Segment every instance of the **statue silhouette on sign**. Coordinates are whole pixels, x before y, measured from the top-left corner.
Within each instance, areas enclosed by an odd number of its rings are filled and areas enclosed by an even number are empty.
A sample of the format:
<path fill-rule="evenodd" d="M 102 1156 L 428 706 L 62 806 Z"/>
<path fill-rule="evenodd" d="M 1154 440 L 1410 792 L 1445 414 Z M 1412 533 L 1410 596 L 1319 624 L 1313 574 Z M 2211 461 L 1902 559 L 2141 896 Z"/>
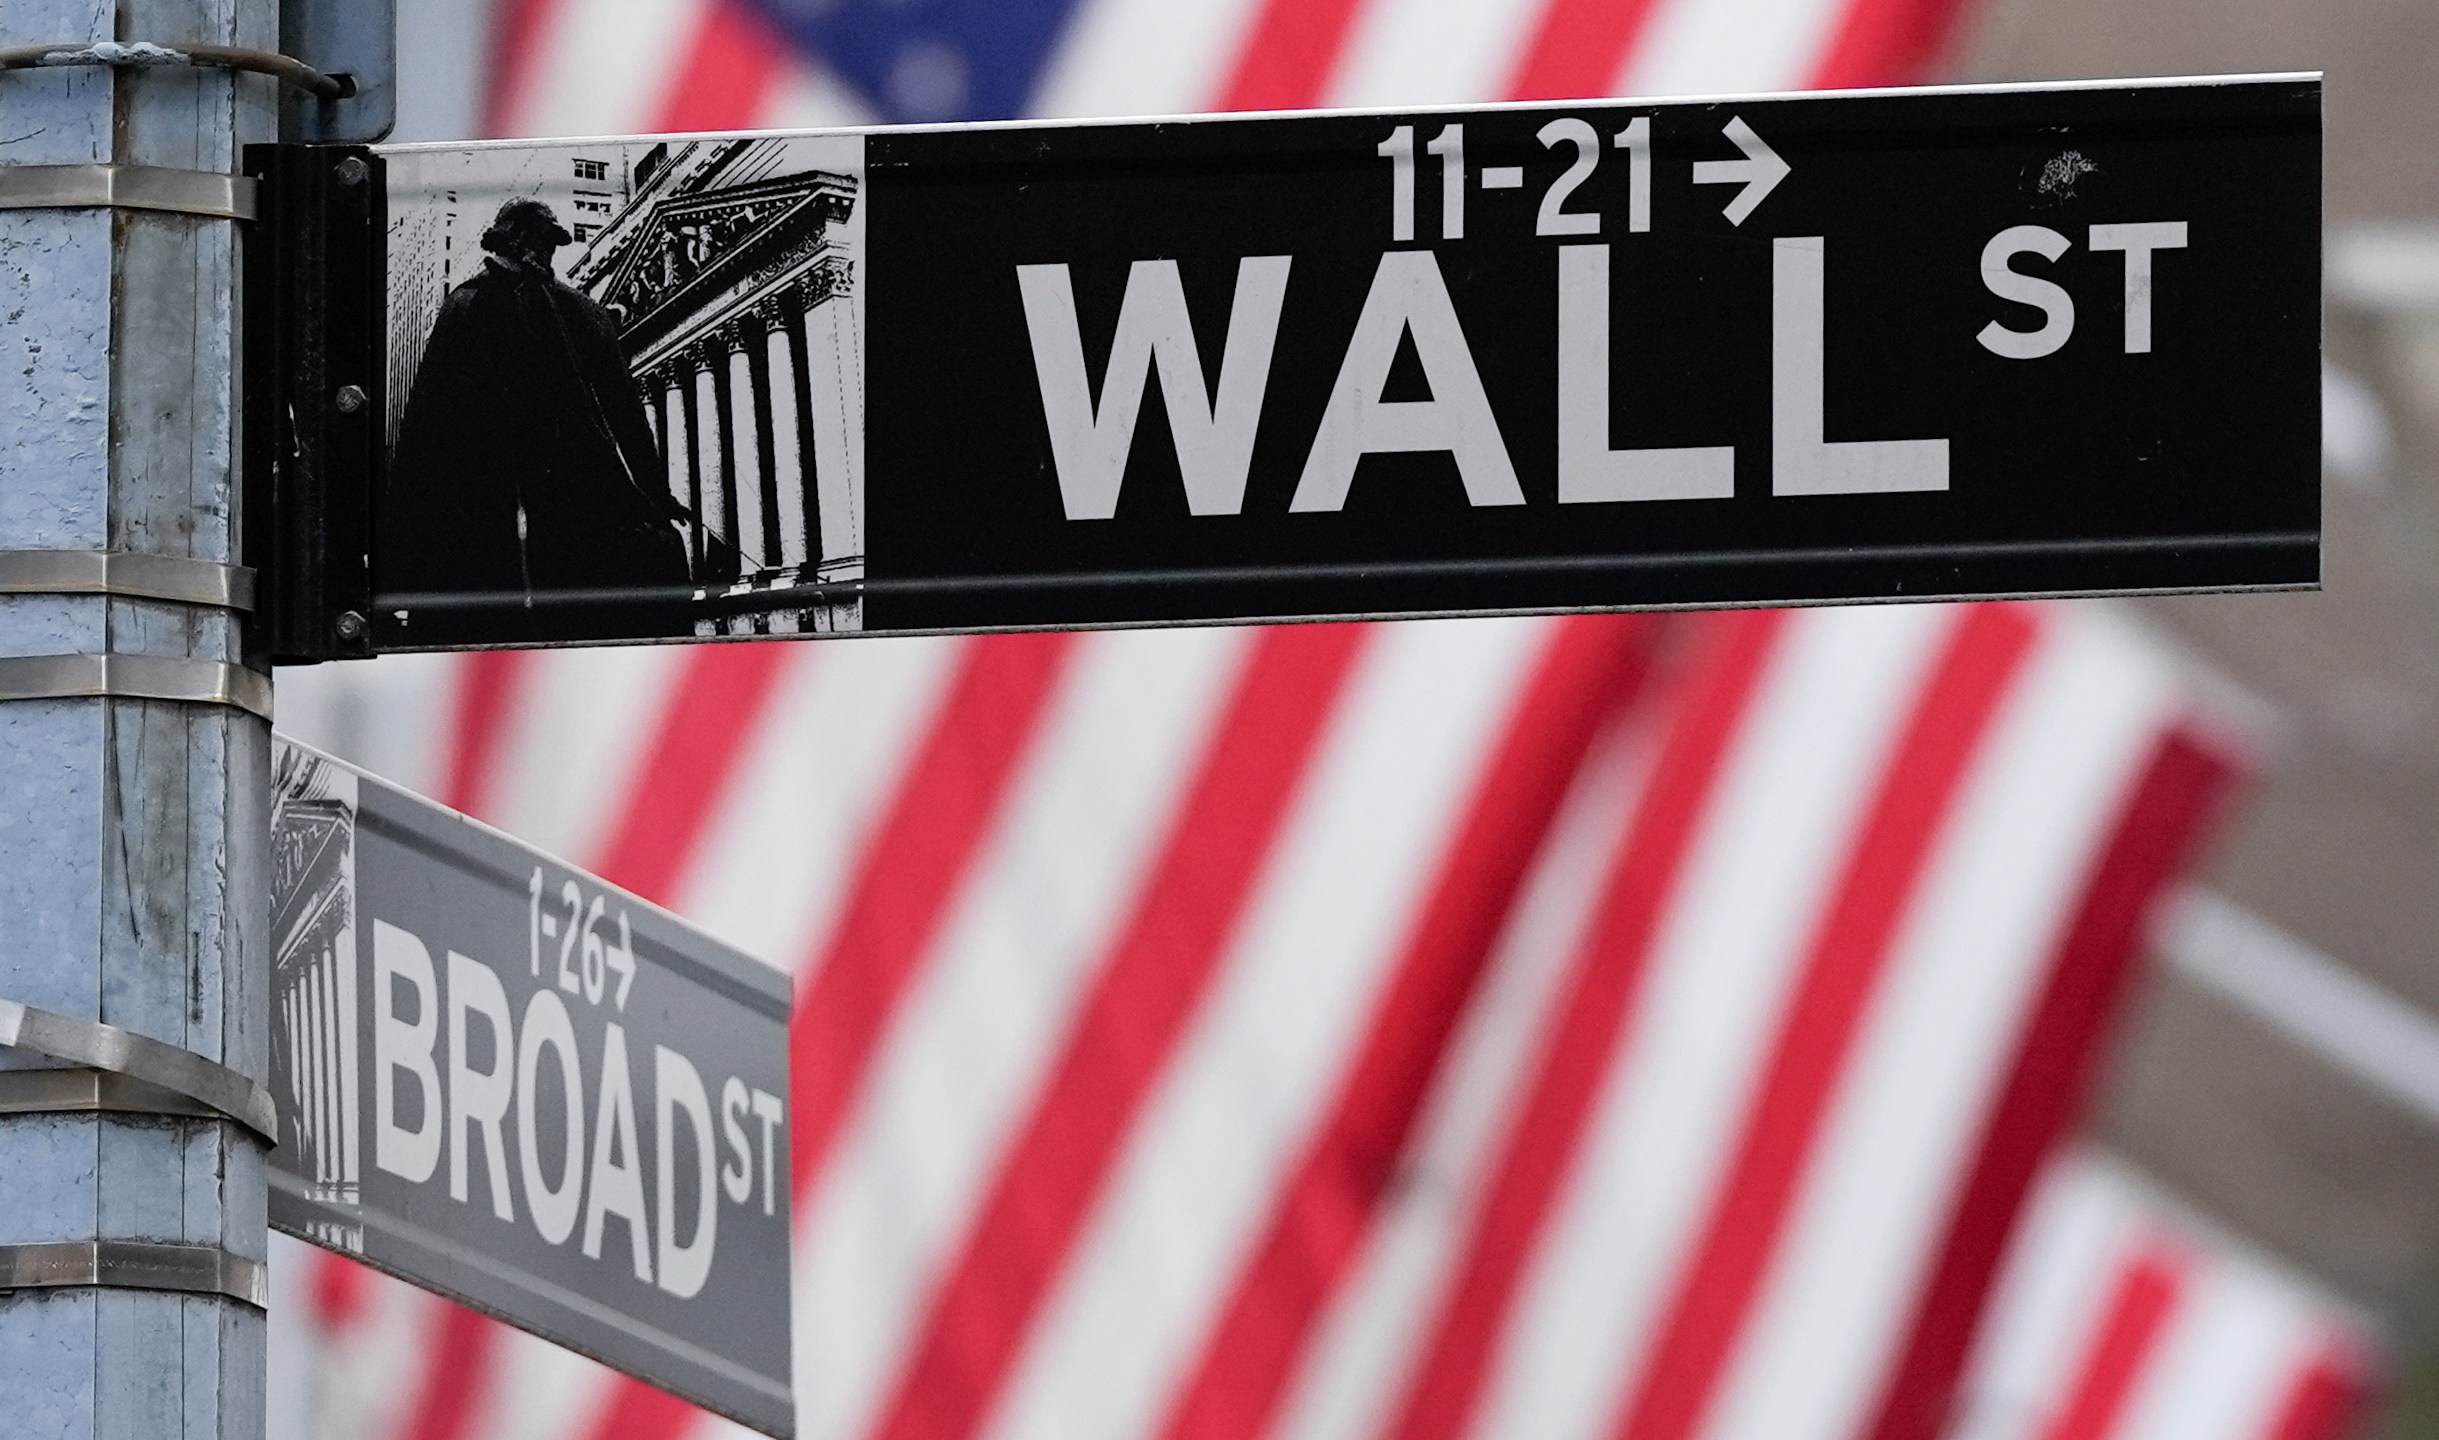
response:
<path fill-rule="evenodd" d="M 664 465 L 610 313 L 556 277 L 551 258 L 572 239 L 548 206 L 529 198 L 505 202 L 482 238 L 485 264 L 443 300 L 407 400 L 393 457 L 375 565 L 381 591 L 535 598 L 576 590 L 660 591 L 652 600 L 665 606 L 690 579 L 681 527 L 688 515 L 667 490 Z M 553 633 L 629 624 L 633 603 L 575 606 L 548 624 Z"/>

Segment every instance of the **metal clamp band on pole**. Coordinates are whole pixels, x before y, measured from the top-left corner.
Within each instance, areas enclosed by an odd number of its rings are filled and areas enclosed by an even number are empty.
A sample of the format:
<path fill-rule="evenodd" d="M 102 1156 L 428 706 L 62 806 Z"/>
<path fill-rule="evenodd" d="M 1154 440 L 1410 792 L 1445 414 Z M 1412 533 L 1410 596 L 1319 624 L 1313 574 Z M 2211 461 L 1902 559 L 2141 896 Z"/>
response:
<path fill-rule="evenodd" d="M 0 1000 L 0 1047 L 10 1047 L 74 1065 L 123 1075 L 198 1102 L 215 1114 L 244 1125 L 277 1144 L 277 1112 L 270 1092 L 241 1073 L 187 1050 L 110 1025 Z"/>
<path fill-rule="evenodd" d="M 0 594 L 101 594 L 248 611 L 255 605 L 256 575 L 250 568 L 190 559 L 133 552 L 24 550 L 0 552 Z M 26 172 L 0 169 L 0 208 L 9 208 L 8 187 L 12 176 Z"/>
<path fill-rule="evenodd" d="M 257 218 L 257 182 L 249 176 L 139 165 L 75 164 L 0 167 L 0 210 L 51 208 L 110 208 L 155 211 L 248 221 Z"/>
<path fill-rule="evenodd" d="M 0 1070 L 0 1115 L 59 1113 L 110 1113 L 214 1119 L 226 1118 L 217 1109 L 191 1097 L 114 1072 L 88 1068 Z"/>
<path fill-rule="evenodd" d="M 0 702 L 76 698 L 146 699 L 231 706 L 270 720 L 272 696 L 270 679 L 241 665 L 189 657 L 83 653 L 0 657 Z"/>
<path fill-rule="evenodd" d="M 264 1265 L 210 1245 L 118 1240 L 81 1240 L 0 1245 L 0 1290 L 59 1287 L 100 1287 L 219 1295 L 267 1310 L 267 1277 Z"/>
<path fill-rule="evenodd" d="M 346 75 L 328 75 L 287 55 L 255 49 L 203 43 L 181 44 L 104 41 L 25 45 L 0 47 L 0 70 L 87 66 L 146 68 L 170 66 L 209 67 L 263 74 L 327 100 L 346 99 L 355 93 L 354 81 Z"/>

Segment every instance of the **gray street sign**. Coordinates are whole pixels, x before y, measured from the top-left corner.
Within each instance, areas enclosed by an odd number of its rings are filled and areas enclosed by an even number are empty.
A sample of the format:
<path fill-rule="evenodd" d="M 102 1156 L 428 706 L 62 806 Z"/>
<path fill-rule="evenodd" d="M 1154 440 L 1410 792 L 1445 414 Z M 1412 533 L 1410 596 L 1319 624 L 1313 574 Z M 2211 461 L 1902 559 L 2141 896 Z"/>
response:
<path fill-rule="evenodd" d="M 484 1311 L 774 1436 L 791 1436 L 787 978 L 643 901 L 487 827 L 284 738 L 274 754 L 274 1060 L 280 1146 L 272 1155 L 272 1224 Z"/>

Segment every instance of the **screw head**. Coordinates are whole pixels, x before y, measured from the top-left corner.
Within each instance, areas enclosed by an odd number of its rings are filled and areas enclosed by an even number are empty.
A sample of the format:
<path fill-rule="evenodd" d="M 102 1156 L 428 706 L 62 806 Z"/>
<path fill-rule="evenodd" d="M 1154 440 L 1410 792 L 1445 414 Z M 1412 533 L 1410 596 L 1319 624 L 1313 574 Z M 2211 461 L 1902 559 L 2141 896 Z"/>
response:
<path fill-rule="evenodd" d="M 368 627 L 365 617 L 359 612 L 348 610 L 336 617 L 334 629 L 340 638 L 351 643 L 362 640 L 367 633 Z"/>
<path fill-rule="evenodd" d="M 351 384 L 339 386 L 334 395 L 334 405 L 343 414 L 354 414 L 363 410 L 367 402 L 366 393 L 361 387 Z"/>
<path fill-rule="evenodd" d="M 334 169 L 334 174 L 341 184 L 351 188 L 362 185 L 369 176 L 369 168 L 361 157 L 351 155 L 340 160 Z"/>

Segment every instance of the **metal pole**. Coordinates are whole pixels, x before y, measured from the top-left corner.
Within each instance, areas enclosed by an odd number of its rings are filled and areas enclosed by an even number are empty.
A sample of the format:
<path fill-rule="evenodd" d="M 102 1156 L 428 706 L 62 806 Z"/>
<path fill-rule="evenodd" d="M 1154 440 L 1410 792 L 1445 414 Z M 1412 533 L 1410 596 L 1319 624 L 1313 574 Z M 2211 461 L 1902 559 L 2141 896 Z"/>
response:
<path fill-rule="evenodd" d="M 89 204 L 0 209 L 0 552 L 127 552 L 210 564 L 132 567 L 197 581 L 144 588 L 109 581 L 132 570 L 120 561 L 18 562 L 0 598 L 0 999 L 50 1013 L 51 1053 L 12 1029 L 0 1054 L 0 1287 L 0 1363 L 0 1431 L 31 1436 L 258 1440 L 264 1428 L 265 1141 L 205 1102 L 111 1070 L 111 1056 L 141 1052 L 174 1079 L 181 1061 L 75 1022 L 94 1020 L 263 1080 L 267 1071 L 268 722 L 267 681 L 241 672 L 241 613 L 208 583 L 238 559 L 237 288 L 242 222 L 199 214 Z M 237 171 L 241 142 L 273 138 L 276 81 L 217 68 L 61 68 L 0 72 L 0 185 L 12 167 L 114 165 L 224 174 Z M 0 45 L 158 41 L 278 49 L 277 0 L 4 0 Z M 165 663 L 44 659 L 100 655 L 172 658 Z"/>

